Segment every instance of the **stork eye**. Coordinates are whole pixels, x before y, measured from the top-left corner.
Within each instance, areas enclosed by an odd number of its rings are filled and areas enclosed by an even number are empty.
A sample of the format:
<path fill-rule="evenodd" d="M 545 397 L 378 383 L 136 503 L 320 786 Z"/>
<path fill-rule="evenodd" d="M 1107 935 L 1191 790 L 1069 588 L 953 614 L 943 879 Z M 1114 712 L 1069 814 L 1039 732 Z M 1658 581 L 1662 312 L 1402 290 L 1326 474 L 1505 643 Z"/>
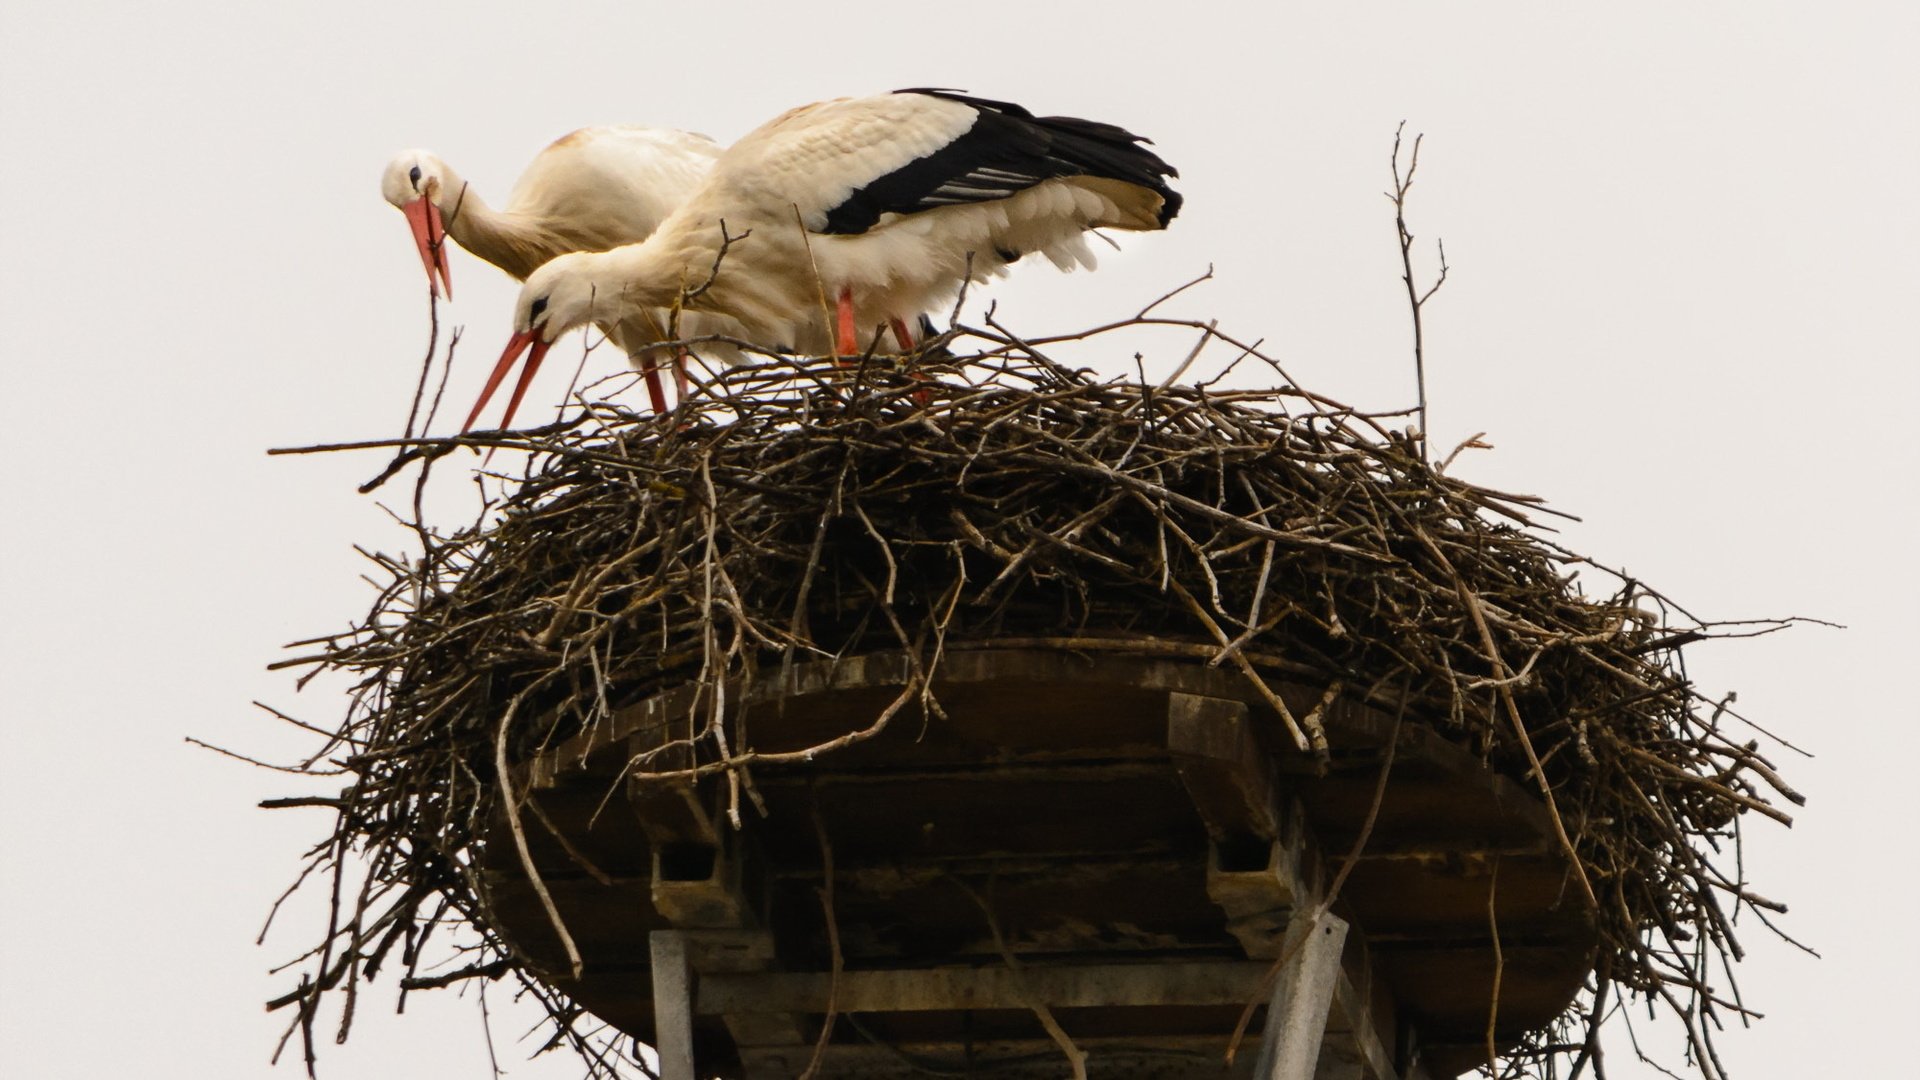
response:
<path fill-rule="evenodd" d="M 421 169 L 417 164 L 410 169 L 409 175 L 410 183 L 417 188 L 423 174 Z"/>
<path fill-rule="evenodd" d="M 548 298 L 544 296 L 534 299 L 530 307 L 529 316 L 530 323 L 535 320 L 539 319 L 546 310 L 548 303 Z"/>

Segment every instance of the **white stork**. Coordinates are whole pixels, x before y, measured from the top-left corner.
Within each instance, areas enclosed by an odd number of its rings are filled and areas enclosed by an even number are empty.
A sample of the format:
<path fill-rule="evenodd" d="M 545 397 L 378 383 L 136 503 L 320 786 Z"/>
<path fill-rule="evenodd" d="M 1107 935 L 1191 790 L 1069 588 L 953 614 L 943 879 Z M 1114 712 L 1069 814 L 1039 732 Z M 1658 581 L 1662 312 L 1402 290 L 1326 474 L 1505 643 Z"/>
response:
<path fill-rule="evenodd" d="M 522 352 L 532 350 L 502 425 L 509 423 L 521 395 L 554 339 L 576 327 L 639 309 L 676 307 L 723 314 L 737 321 L 747 339 L 783 351 L 858 355 L 860 327 L 872 328 L 872 347 L 883 347 L 878 327 L 890 326 L 901 350 L 913 345 L 906 322 L 951 300 L 966 281 L 989 279 L 1026 254 L 1039 252 L 1064 269 L 1094 265 L 1083 236 L 1090 229 L 1158 230 L 1176 216 L 1182 198 L 1165 183 L 1178 172 L 1143 146 L 1145 140 L 1111 124 L 1066 117 L 1036 117 L 1020 106 L 939 90 L 915 89 L 803 106 L 785 113 L 744 137 L 722 155 L 705 182 L 648 240 L 603 253 L 563 255 L 531 274 L 519 295 L 512 337 L 473 412 L 474 418 Z"/>
<path fill-rule="evenodd" d="M 670 129 L 622 125 L 584 128 L 558 139 L 538 154 L 516 182 L 503 209 L 494 209 L 437 155 L 422 149 L 404 151 L 390 161 L 381 179 L 384 198 L 405 213 L 434 293 L 452 294 L 445 242 L 448 238 L 521 281 L 558 254 L 603 251 L 645 239 L 701 185 L 722 148 L 706 136 Z M 656 408 L 664 408 L 656 368 L 660 355 L 651 346 L 667 338 L 664 319 L 657 313 L 634 312 L 624 320 L 606 323 L 608 333 L 646 375 Z M 735 329 L 726 323 L 696 326 L 689 322 L 687 333 L 721 332 Z"/>

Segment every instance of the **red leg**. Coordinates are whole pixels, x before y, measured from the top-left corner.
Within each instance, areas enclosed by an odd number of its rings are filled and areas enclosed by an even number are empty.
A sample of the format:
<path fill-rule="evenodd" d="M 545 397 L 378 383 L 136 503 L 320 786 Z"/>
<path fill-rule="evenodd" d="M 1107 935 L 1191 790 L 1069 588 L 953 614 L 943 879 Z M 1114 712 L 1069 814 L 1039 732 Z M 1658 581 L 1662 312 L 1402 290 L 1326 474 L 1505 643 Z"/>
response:
<path fill-rule="evenodd" d="M 677 402 L 684 402 L 687 396 L 689 383 L 686 365 L 690 356 L 690 351 L 683 347 L 676 350 L 673 367 L 675 376 L 676 398 Z"/>
<path fill-rule="evenodd" d="M 914 340 L 911 332 L 903 321 L 897 317 L 890 320 L 892 331 L 904 352 L 911 352 L 914 346 Z M 932 399 L 930 391 L 925 389 L 916 389 L 911 395 L 914 401 L 923 407 L 929 405 Z M 931 381 L 929 376 L 914 367 L 907 372 L 911 378 L 920 381 Z"/>
<path fill-rule="evenodd" d="M 650 400 L 656 415 L 664 415 L 667 411 L 663 387 L 656 362 L 650 358 L 643 358 L 641 362 L 642 372 L 645 379 Z"/>
<path fill-rule="evenodd" d="M 857 339 L 851 290 L 850 285 L 839 292 L 837 307 L 837 326 L 836 357 L 843 360 L 859 356 L 860 352 Z"/>

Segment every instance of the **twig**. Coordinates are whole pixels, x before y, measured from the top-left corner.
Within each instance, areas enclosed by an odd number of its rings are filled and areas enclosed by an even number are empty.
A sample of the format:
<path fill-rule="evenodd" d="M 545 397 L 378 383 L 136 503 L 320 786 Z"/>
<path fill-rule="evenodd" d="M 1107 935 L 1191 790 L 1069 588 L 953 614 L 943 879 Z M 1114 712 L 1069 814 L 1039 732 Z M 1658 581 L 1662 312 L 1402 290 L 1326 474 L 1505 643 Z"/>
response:
<path fill-rule="evenodd" d="M 1207 270 L 1202 274 L 1164 293 L 1141 309 L 1135 314 L 1136 319 L 1145 318 L 1156 308 L 1192 288 L 1212 279 L 1215 268 L 1210 263 Z"/>
<path fill-rule="evenodd" d="M 1209 322 L 1186 357 L 1159 385 L 1158 390 L 1163 392 L 1175 383 L 1193 364 L 1199 358 L 1207 343 L 1212 339 L 1218 320 Z"/>
<path fill-rule="evenodd" d="M 1396 233 L 1402 262 L 1402 277 L 1410 307 L 1413 329 L 1418 399 L 1419 433 L 1418 444 L 1422 459 L 1426 457 L 1429 431 L 1424 356 L 1422 313 L 1425 304 L 1446 280 L 1448 272 L 1443 240 L 1438 245 L 1440 267 L 1438 276 L 1430 286 L 1422 292 L 1415 285 L 1410 253 L 1414 238 L 1406 223 L 1406 202 L 1417 168 L 1423 134 L 1416 135 L 1404 177 L 1400 170 L 1400 154 L 1405 120 L 1396 128 L 1391 159 L 1393 188 L 1388 196 L 1394 205 Z"/>
<path fill-rule="evenodd" d="M 1487 903 L 1487 915 L 1493 955 L 1493 972 L 1485 1031 L 1485 1044 L 1490 1071 L 1497 1066 L 1498 1054 L 1496 1031 L 1502 981 L 1504 972 L 1504 957 L 1501 944 L 1497 912 L 1497 887 L 1501 856 L 1494 854 L 1489 879 L 1489 891 Z"/>
<path fill-rule="evenodd" d="M 429 275 L 428 309 L 429 313 L 429 337 L 421 365 L 420 373 L 404 430 L 404 437 L 410 439 L 414 436 L 416 423 L 424 400 L 425 390 L 438 350 L 439 323 L 438 316 L 438 290 L 433 285 L 433 278 Z"/>
<path fill-rule="evenodd" d="M 827 1007 L 811 1059 L 799 1080 L 810 1080 L 818 1074 L 833 1032 L 837 1016 L 838 988 L 844 962 L 834 900 L 835 875 L 832 848 L 827 830 L 816 803 L 810 812 L 820 847 L 823 870 L 823 886 L 818 892 L 826 927 L 830 952 L 830 977 Z"/>
<path fill-rule="evenodd" d="M 723 241 L 716 251 L 707 279 L 696 288 L 683 292 L 679 299 L 679 304 L 684 305 L 705 295 L 717 280 L 724 260 L 730 251 L 732 245 L 751 236 L 753 229 L 748 229 L 741 234 L 735 235 L 729 233 L 726 222 L 724 217 L 717 222 Z"/>
<path fill-rule="evenodd" d="M 1588 904 L 1597 907 L 1598 901 L 1586 871 L 1584 861 L 1568 835 L 1552 789 L 1513 696 L 1510 683 L 1506 681 L 1510 672 L 1500 654 L 1487 622 L 1485 612 L 1478 597 L 1468 586 L 1440 549 L 1424 531 L 1416 527 L 1414 535 L 1450 577 L 1462 605 L 1470 616 L 1496 679 L 1495 688 L 1512 730 L 1529 763 L 1530 769 L 1544 800 L 1558 840 L 1568 859 L 1568 865 Z"/>
<path fill-rule="evenodd" d="M 838 360 L 839 345 L 837 330 L 832 310 L 811 244 L 810 235 L 797 203 L 791 205 L 797 231 L 808 259 L 808 263 L 820 307 L 820 314 L 828 340 L 833 343 L 827 352 Z"/>
<path fill-rule="evenodd" d="M 996 949 L 1009 970 L 1016 993 L 1034 1014 L 1048 1034 L 1067 1058 L 1073 1080 L 1087 1080 L 1086 1055 L 1059 1024 L 1046 1004 L 1034 993 L 1025 981 L 1022 966 L 1006 943 L 994 913 L 986 901 L 960 878 L 949 875 L 948 879 L 968 897 L 983 914 Z"/>
<path fill-rule="evenodd" d="M 524 693 L 514 697 L 503 711 L 497 724 L 494 746 L 494 760 L 501 801 L 521 864 L 568 958 L 570 976 L 576 980 L 580 979 L 584 967 L 582 957 L 533 860 L 525 832 L 519 816 L 507 754 L 507 742 L 513 718 L 524 699 Z"/>
<path fill-rule="evenodd" d="M 1274 710 L 1297 748 L 1302 751 L 1311 751 L 1321 756 L 1326 754 L 1328 744 L 1323 730 L 1310 729 L 1294 716 L 1282 697 L 1270 687 L 1241 652 L 1235 651 L 1230 657 L 1249 682 Z M 1223 651 L 1231 648 L 1232 642 L 1185 587 L 1176 580 L 1169 580 L 1168 585 L 1222 647 Z"/>

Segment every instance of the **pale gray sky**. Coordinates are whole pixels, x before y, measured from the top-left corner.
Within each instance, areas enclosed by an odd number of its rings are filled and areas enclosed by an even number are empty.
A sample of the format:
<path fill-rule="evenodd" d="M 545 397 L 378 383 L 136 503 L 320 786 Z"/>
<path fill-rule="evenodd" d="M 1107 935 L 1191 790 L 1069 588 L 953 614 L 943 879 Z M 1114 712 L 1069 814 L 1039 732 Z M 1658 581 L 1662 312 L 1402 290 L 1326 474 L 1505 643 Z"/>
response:
<path fill-rule="evenodd" d="M 378 198 L 378 170 L 401 147 L 433 147 L 496 200 L 544 142 L 581 124 L 627 121 L 686 127 L 728 140 L 790 105 L 840 94 L 939 84 L 1146 132 L 1180 169 L 1188 207 L 1167 235 L 1135 239 L 1093 277 L 1030 266 L 993 291 L 1004 319 L 1036 335 L 1117 317 L 1214 264 L 1218 278 L 1176 309 L 1263 338 L 1310 388 L 1376 408 L 1410 399 L 1408 333 L 1383 186 L 1394 123 L 1428 134 L 1414 206 L 1416 232 L 1445 237 L 1454 275 L 1429 312 L 1435 442 L 1486 431 L 1495 445 L 1455 469 L 1493 486 L 1537 492 L 1586 519 L 1566 539 L 1716 617 L 1813 614 L 1850 625 L 1698 648 L 1689 666 L 1706 690 L 1739 689 L 1741 708 L 1820 755 L 1780 762 L 1812 802 L 1792 832 L 1754 824 L 1747 865 L 1759 890 L 1794 905 L 1786 925 L 1828 955 L 1814 963 L 1750 930 L 1741 989 L 1771 1019 L 1721 1040 L 1735 1076 L 1897 1075 L 1914 1001 L 1910 768 L 1920 728 L 1904 677 L 1915 657 L 1915 333 L 1920 13 L 1899 3 L 1326 4 L 1080 3 L 387 4 L 89 3 L 8 0 L 0 13 L 0 325 L 7 326 L 0 431 L 15 486 L 0 526 L 6 752 L 0 759 L 0 1075 L 40 1080 L 132 1071 L 151 1079 L 261 1077 L 278 1024 L 258 1003 L 284 986 L 263 971 L 305 943 L 307 924 L 254 948 L 251 936 L 322 819 L 249 808 L 288 784 L 185 746 L 183 733 L 286 758 L 300 745 L 247 706 L 260 697 L 330 721 L 341 703 L 263 671 L 281 642 L 339 627 L 367 602 L 351 543 L 400 544 L 378 507 L 352 492 L 375 458 L 266 459 L 265 447 L 390 435 L 403 417 L 425 331 L 419 266 L 401 217 Z M 398 1021 L 370 997 L 351 1045 L 325 1050 L 322 1075 L 338 1078 L 489 1076 L 472 1003 L 426 994 Z M 453 398 L 466 402 L 505 335 L 512 293 L 504 276 L 456 252 L 454 321 L 468 332 Z M 509 1018 L 496 1025 L 512 1077 L 571 1077 L 571 1061 L 525 1064 Z M 557 401 L 572 365 L 556 362 L 534 401 Z M 1184 348 L 1146 357 L 1164 373 Z"/>

